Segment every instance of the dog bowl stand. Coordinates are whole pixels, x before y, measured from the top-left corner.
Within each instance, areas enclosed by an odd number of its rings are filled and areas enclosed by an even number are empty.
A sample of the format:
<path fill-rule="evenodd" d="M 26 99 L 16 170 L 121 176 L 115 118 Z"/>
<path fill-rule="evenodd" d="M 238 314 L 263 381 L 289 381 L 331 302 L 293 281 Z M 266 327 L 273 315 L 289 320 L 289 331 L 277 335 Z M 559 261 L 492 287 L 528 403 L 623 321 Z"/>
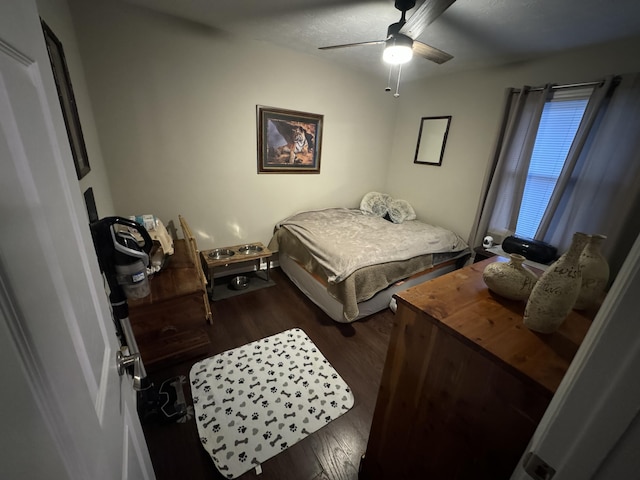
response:
<path fill-rule="evenodd" d="M 213 294 L 215 286 L 214 281 L 214 271 L 217 269 L 224 269 L 231 266 L 247 262 L 253 262 L 256 266 L 257 271 L 261 271 L 262 260 L 264 259 L 266 263 L 266 280 L 270 281 L 270 258 L 273 253 L 260 242 L 253 242 L 255 243 L 244 244 L 217 249 L 205 250 L 200 253 L 203 269 L 207 274 L 210 298 L 213 300 Z M 224 258 L 214 258 L 208 255 L 215 250 L 229 250 L 234 254 Z M 248 245 L 251 248 L 247 250 Z"/>

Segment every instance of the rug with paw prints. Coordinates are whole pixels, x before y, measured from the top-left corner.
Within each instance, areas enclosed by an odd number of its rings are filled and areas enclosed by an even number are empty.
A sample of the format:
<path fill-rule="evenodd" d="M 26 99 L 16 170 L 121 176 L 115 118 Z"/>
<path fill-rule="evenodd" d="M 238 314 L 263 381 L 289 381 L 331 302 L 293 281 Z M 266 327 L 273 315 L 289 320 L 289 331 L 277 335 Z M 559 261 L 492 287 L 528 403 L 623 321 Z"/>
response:
<path fill-rule="evenodd" d="M 198 432 L 203 446 L 210 455 L 217 469 L 228 478 L 236 478 L 304 438 L 349 410 L 354 405 L 354 397 L 349 387 L 304 332 L 295 328 L 222 353 L 194 364 L 190 372 L 190 383 Z"/>

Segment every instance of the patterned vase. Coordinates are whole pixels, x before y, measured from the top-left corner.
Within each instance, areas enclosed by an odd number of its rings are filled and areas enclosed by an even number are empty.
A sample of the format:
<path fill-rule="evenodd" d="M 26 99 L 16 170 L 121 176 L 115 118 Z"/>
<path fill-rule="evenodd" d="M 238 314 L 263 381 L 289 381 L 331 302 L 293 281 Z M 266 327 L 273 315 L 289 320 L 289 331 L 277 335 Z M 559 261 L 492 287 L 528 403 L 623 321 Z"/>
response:
<path fill-rule="evenodd" d="M 587 309 L 597 304 L 603 293 L 609 279 L 609 266 L 605 258 L 601 252 L 602 243 L 606 240 L 606 236 L 602 235 L 590 235 L 587 243 L 580 256 L 579 262 L 581 270 L 582 282 L 580 292 L 577 300 L 574 309 L 579 310 Z"/>
<path fill-rule="evenodd" d="M 534 287 L 526 306 L 524 316 L 524 325 L 530 329 L 542 333 L 553 333 L 558 329 L 574 306 L 580 291 L 582 281 L 579 263 L 580 256 L 588 239 L 588 235 L 579 232 L 574 234 L 569 250 L 564 254 L 544 272 Z"/>
<path fill-rule="evenodd" d="M 534 286 L 538 279 L 534 273 L 523 265 L 525 258 L 521 255 L 511 253 L 509 262 L 494 262 L 486 266 L 483 272 L 483 280 L 491 291 L 503 297 L 513 300 L 522 300 L 526 301 L 529 297 Z"/>

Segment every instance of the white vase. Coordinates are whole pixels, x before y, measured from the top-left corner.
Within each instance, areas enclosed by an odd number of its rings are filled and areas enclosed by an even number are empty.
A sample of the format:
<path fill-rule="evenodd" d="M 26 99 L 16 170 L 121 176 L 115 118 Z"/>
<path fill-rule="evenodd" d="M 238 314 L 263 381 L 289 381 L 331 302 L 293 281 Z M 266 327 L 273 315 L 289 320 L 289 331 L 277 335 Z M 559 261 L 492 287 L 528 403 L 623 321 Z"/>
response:
<path fill-rule="evenodd" d="M 499 295 L 508 299 L 515 300 L 527 300 L 529 297 L 534 286 L 538 279 L 534 273 L 523 265 L 525 258 L 521 255 L 511 253 L 509 262 L 493 262 L 486 266 L 483 272 L 483 279 L 490 290 Z"/>
<path fill-rule="evenodd" d="M 569 250 L 564 254 L 543 273 L 534 287 L 526 306 L 524 316 L 524 325 L 530 329 L 542 333 L 553 333 L 560 327 L 575 304 L 581 288 L 581 276 L 579 262 L 580 256 L 588 239 L 588 235 L 579 232 L 574 234 Z"/>
<path fill-rule="evenodd" d="M 579 262 L 580 266 L 582 279 L 580 292 L 573 309 L 580 310 L 587 309 L 596 305 L 600 300 L 609 279 L 609 266 L 606 259 L 601 252 L 602 243 L 606 240 L 606 236 L 602 235 L 590 235 L 587 243 L 580 256 Z"/>

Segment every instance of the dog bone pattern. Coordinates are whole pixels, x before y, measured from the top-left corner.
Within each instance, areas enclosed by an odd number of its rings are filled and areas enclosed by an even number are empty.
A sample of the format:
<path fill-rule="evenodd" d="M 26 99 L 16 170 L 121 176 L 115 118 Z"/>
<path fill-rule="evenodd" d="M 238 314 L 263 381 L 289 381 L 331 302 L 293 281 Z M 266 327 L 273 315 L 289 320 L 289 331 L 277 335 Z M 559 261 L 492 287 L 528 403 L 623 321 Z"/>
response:
<path fill-rule="evenodd" d="M 190 378 L 196 421 L 202 444 L 223 476 L 233 479 L 252 469 L 311 434 L 349 410 L 354 405 L 354 397 L 349 387 L 304 332 L 300 329 L 291 329 L 276 335 L 262 339 L 198 362 L 191 368 Z"/>

